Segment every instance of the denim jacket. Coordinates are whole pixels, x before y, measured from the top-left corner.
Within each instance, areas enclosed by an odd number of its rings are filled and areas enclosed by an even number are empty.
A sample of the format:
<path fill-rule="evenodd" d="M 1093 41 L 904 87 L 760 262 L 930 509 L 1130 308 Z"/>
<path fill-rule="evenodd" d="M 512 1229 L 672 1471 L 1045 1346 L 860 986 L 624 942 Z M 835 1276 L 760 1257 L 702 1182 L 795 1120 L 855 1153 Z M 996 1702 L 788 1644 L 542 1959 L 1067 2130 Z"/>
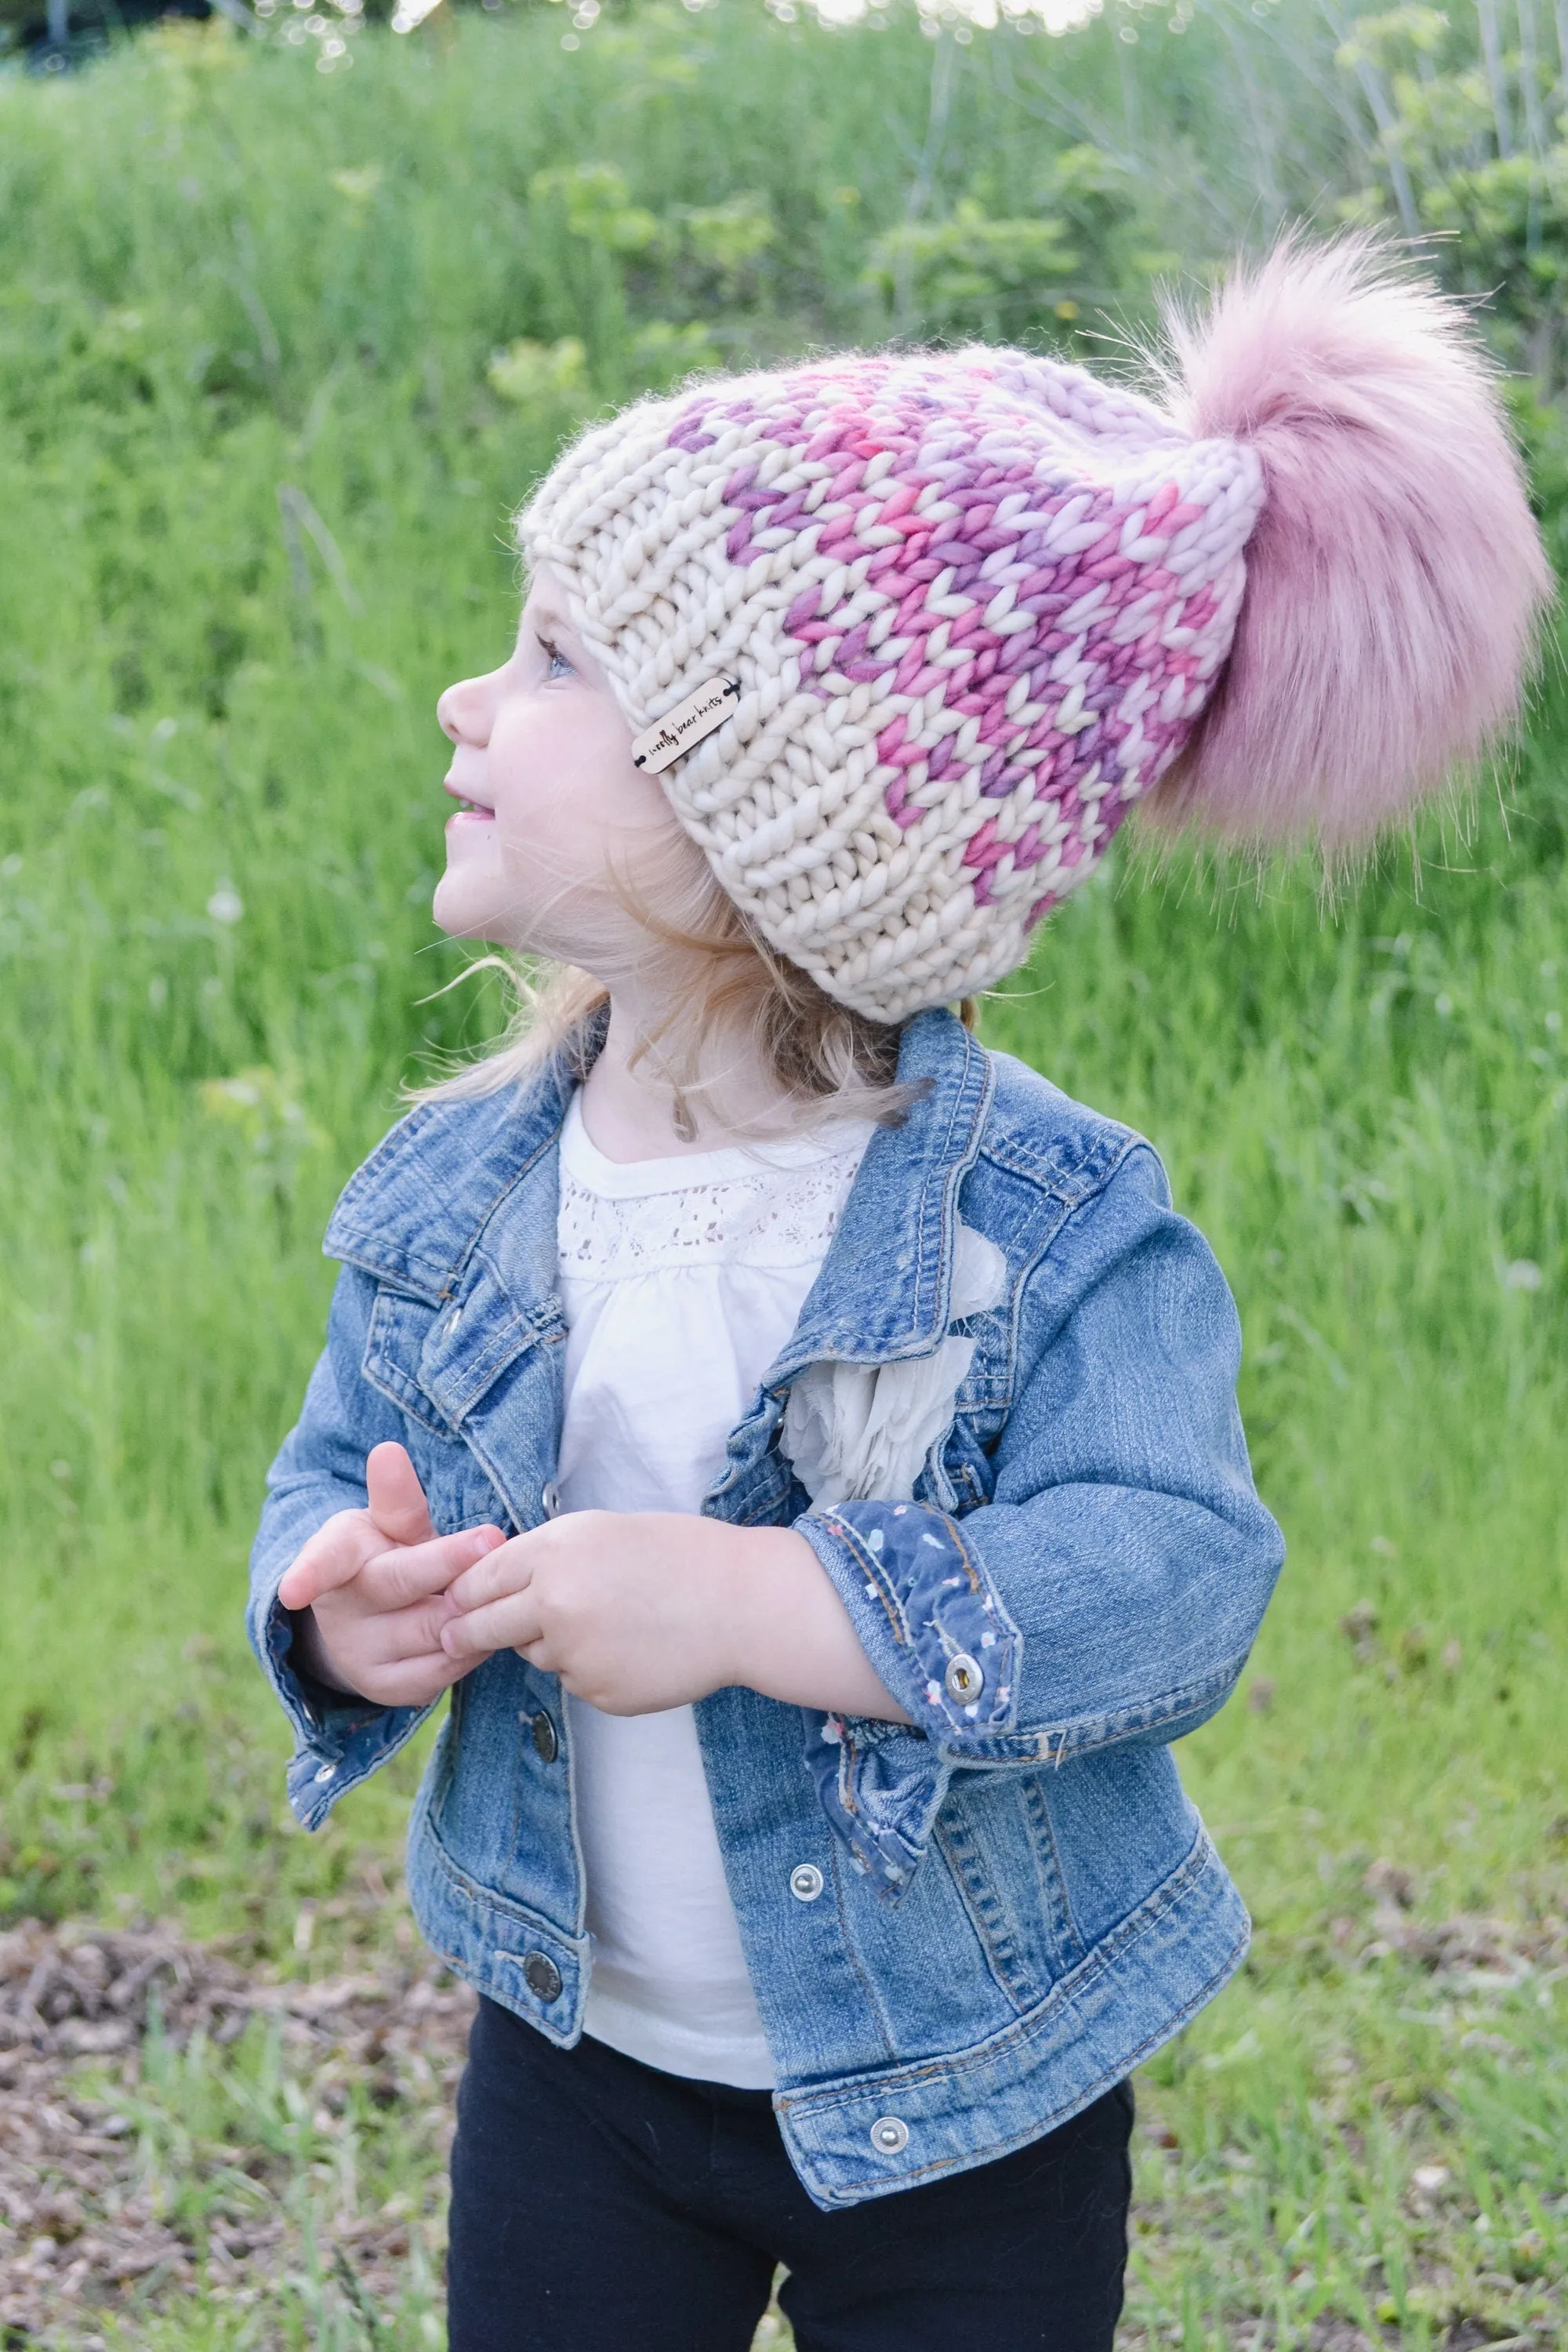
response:
<path fill-rule="evenodd" d="M 1175 1213 L 1153 1150 L 933 1011 L 905 1027 L 898 1074 L 925 1089 L 902 1125 L 876 1129 L 796 1328 L 734 1432 L 702 1511 L 739 1526 L 791 1525 L 814 1547 L 878 1673 L 913 1726 L 835 1717 L 725 1686 L 694 1710 L 720 1845 L 776 2073 L 775 2112 L 795 2168 L 818 2206 L 841 2208 L 993 2159 L 1067 2120 L 1175 2032 L 1240 1965 L 1250 1931 L 1246 1911 L 1180 1783 L 1169 1746 L 1220 1707 L 1241 1671 L 1283 1558 L 1280 1534 L 1255 1495 L 1235 1397 L 1240 1328 L 1226 1285 L 1201 1235 Z M 307 1827 L 410 1738 L 422 1712 L 343 1698 L 300 1679 L 278 1584 L 306 1538 L 334 1511 L 364 1504 L 366 1452 L 389 1438 L 410 1450 L 441 1533 L 488 1521 L 522 1531 L 552 1510 L 566 1332 L 556 1282 L 557 1137 L 574 1079 L 564 1057 L 507 1094 L 416 1108 L 353 1177 L 330 1223 L 325 1250 L 342 1262 L 326 1349 L 273 1471 L 252 1565 L 250 1636 L 295 1731 L 289 1794 Z M 577 2039 L 591 1963 L 567 1718 L 557 1680 L 506 1650 L 458 1683 L 410 1823 L 409 1892 L 425 1936 L 458 1973 L 563 2046 Z M 949 1425 L 907 1498 L 811 1505 L 778 1441 L 790 1384 L 811 1364 L 884 1365 L 931 1354 L 947 1340 L 959 1220 L 1005 1256 L 1000 1301 L 958 1328 L 973 1343 Z"/>

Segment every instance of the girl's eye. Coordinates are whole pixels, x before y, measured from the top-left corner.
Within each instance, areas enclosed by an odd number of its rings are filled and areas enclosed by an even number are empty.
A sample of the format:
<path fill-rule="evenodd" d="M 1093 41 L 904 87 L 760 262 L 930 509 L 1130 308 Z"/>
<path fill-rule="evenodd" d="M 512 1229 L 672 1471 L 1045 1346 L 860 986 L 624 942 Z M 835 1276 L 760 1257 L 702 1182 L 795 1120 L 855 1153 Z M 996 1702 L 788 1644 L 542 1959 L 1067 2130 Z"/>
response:
<path fill-rule="evenodd" d="M 546 657 L 548 679 L 552 680 L 574 675 L 572 665 L 552 642 L 540 636 L 538 642 Z"/>

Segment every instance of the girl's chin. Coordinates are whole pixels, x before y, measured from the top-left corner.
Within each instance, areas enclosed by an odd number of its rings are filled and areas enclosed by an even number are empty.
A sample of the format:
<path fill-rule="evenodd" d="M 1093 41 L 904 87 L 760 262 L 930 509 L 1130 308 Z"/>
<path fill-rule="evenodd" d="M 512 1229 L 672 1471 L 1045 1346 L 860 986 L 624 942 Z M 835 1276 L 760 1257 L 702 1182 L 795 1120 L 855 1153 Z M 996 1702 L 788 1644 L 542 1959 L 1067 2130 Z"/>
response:
<path fill-rule="evenodd" d="M 473 887 L 468 877 L 448 872 L 437 881 L 432 901 L 432 920 L 449 937 L 481 942 L 511 953 L 559 958 L 560 943 L 534 939 L 520 908 L 499 895 L 493 886 L 488 890 Z"/>
<path fill-rule="evenodd" d="M 493 894 L 474 890 L 468 877 L 447 872 L 437 882 L 431 910 L 434 922 L 450 936 L 500 941 L 508 927 Z"/>
<path fill-rule="evenodd" d="M 616 916 L 631 935 L 627 945 L 647 944 L 643 935 L 614 907 L 606 927 L 605 907 L 594 891 L 564 887 L 551 890 L 530 889 L 528 878 L 460 858 L 451 859 L 436 883 L 431 909 L 434 923 L 450 937 L 482 941 L 512 953 L 538 957 L 552 961 L 579 962 L 589 943 L 607 929 L 615 936 Z"/>

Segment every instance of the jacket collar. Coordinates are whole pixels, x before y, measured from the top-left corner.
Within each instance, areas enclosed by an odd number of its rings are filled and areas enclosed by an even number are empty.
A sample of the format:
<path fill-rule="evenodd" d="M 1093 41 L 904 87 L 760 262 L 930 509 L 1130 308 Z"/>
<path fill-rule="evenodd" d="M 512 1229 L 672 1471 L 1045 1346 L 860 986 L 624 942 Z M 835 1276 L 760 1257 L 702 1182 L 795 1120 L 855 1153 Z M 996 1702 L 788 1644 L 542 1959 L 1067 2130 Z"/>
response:
<path fill-rule="evenodd" d="M 864 1156 L 837 1232 L 788 1345 L 768 1375 L 772 1386 L 812 1360 L 878 1361 L 928 1353 L 946 1332 L 960 1185 L 976 1156 L 992 1084 L 990 1059 L 952 1013 L 938 1009 L 914 1016 L 901 1034 L 897 1078 L 924 1089 L 900 1126 L 877 1128 Z M 554 1145 L 579 1073 L 603 1043 L 602 1015 L 598 1032 L 562 1050 L 524 1085 L 484 1098 L 423 1104 L 395 1128 L 347 1185 L 326 1231 L 324 1252 L 438 1307 L 458 1296 L 469 1265 L 497 1212 Z M 532 1187 L 531 1216 L 553 1215 L 555 1186 Z M 539 1234 L 531 1258 L 540 1273 L 553 1261 L 553 1234 Z M 513 1307 L 531 1316 L 544 1301 L 518 1298 Z"/>
<path fill-rule="evenodd" d="M 453 1298 L 481 1236 L 500 1205 L 554 1145 L 581 1069 L 593 1062 L 603 1041 L 604 1017 L 600 1015 L 585 1038 L 564 1046 L 523 1083 L 488 1096 L 423 1103 L 394 1129 L 352 1178 L 335 1207 L 323 1240 L 323 1252 L 438 1306 Z"/>
<path fill-rule="evenodd" d="M 975 1159 L 993 1085 L 990 1059 L 952 1013 L 935 1009 L 915 1016 L 902 1030 L 897 1076 L 900 1082 L 924 1087 L 900 1126 L 877 1128 L 863 1157 L 839 1226 L 788 1343 L 768 1375 L 769 1387 L 784 1381 L 809 1361 L 880 1361 L 929 1353 L 947 1331 L 960 1183 Z"/>

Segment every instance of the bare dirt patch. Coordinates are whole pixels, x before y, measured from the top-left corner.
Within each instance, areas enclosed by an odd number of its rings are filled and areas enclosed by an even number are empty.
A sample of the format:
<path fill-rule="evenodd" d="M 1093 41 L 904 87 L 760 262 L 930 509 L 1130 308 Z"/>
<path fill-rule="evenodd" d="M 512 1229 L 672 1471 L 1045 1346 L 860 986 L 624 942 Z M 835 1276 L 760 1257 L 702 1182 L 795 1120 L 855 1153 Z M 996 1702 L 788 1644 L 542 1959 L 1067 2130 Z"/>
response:
<path fill-rule="evenodd" d="M 365 2212 L 328 2198 L 311 2217 L 319 2261 L 371 2309 L 395 2294 L 413 2232 L 426 2231 L 437 2263 L 439 2166 L 474 1999 L 426 1958 L 302 1983 L 273 1980 L 238 1967 L 217 1948 L 193 1946 L 160 1930 L 141 1934 L 28 1923 L 0 1937 L 0 2344 L 90 2344 L 91 2315 L 147 2309 L 195 2286 L 229 2301 L 253 2301 L 298 2254 L 299 2217 L 281 2193 L 291 2162 L 280 2147 L 223 2144 L 221 2105 L 174 2135 L 184 2161 L 172 2186 L 167 2139 L 153 2157 L 136 2113 L 149 2043 L 210 2063 L 213 2074 L 256 2019 L 273 2023 L 294 2114 L 323 2150 L 343 2128 L 352 2097 L 406 2124 L 424 2157 L 422 2189 Z M 199 2102 L 203 2065 L 186 2071 Z"/>

